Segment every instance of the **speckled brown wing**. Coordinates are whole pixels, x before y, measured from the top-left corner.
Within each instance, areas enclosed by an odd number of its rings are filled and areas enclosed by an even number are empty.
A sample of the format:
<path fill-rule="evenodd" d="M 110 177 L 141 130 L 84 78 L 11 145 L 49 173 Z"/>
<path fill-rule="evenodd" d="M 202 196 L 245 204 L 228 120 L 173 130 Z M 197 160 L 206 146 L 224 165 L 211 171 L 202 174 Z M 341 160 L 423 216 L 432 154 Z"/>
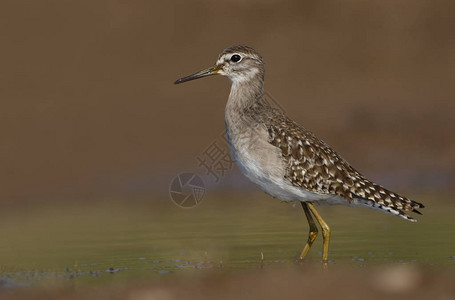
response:
<path fill-rule="evenodd" d="M 400 216 L 406 219 L 414 220 L 403 211 L 413 211 L 420 214 L 416 209 L 425 207 L 422 204 L 394 193 L 370 181 L 353 168 L 323 141 L 315 137 L 312 133 L 274 109 L 266 106 L 258 105 L 255 109 L 267 110 L 261 114 L 262 122 L 266 125 L 270 138 L 269 142 L 275 146 L 281 149 L 282 155 L 287 164 L 287 168 L 285 177 L 292 185 L 297 186 L 318 194 L 329 194 L 341 196 L 350 203 L 355 199 L 364 199 L 366 204 Z"/>

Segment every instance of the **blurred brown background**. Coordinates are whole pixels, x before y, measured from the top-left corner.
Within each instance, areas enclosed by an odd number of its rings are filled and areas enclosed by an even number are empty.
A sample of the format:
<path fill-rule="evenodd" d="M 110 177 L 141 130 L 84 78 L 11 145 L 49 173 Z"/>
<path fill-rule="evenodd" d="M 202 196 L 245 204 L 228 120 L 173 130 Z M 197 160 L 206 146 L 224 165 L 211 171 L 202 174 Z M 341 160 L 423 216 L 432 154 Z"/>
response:
<path fill-rule="evenodd" d="M 273 0 L 223 1 L 4 1 L 0 2 L 0 200 L 9 202 L 98 198 L 115 195 L 151 197 L 156 194 L 167 194 L 169 180 L 181 171 L 202 172 L 195 159 L 224 130 L 224 108 L 231 85 L 227 79 L 214 77 L 177 86 L 172 85 L 174 80 L 211 65 L 224 48 L 237 44 L 247 44 L 259 50 L 266 61 L 266 89 L 285 109 L 290 116 L 322 138 L 364 174 L 386 185 L 402 189 L 449 190 L 455 176 L 454 116 L 455 112 L 455 1 L 277 1 Z M 237 178 L 237 170 L 228 175 Z"/>

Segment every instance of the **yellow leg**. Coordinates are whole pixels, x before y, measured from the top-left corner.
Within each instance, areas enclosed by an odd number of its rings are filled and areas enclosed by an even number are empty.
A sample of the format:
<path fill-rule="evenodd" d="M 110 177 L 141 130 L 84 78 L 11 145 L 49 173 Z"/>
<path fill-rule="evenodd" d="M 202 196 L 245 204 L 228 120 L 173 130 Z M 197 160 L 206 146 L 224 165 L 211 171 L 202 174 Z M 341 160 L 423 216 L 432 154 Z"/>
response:
<path fill-rule="evenodd" d="M 299 260 L 303 260 L 305 256 L 306 256 L 314 241 L 317 236 L 318 232 L 318 230 L 308 207 L 308 203 L 302 202 L 301 203 L 302 207 L 304 211 L 309 224 L 309 233 L 308 240 L 305 246 L 300 255 Z"/>
<path fill-rule="evenodd" d="M 328 256 L 328 252 L 330 236 L 331 232 L 329 227 L 322 218 L 311 203 L 307 203 L 308 207 L 311 211 L 320 225 L 322 229 L 323 237 L 323 255 L 322 259 L 324 267 L 325 266 L 327 266 Z"/>

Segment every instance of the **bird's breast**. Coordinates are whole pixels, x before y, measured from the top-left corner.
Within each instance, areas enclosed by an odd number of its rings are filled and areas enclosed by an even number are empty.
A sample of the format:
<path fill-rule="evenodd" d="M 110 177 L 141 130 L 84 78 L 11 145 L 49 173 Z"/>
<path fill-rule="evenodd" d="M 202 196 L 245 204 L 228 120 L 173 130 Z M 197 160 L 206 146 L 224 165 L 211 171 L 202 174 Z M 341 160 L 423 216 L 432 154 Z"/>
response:
<path fill-rule="evenodd" d="M 249 126 L 231 127 L 227 123 L 226 130 L 227 137 L 232 156 L 242 173 L 254 183 L 258 185 L 267 193 L 282 200 L 294 200 L 294 195 L 288 195 L 285 188 L 290 184 L 285 181 L 286 164 L 282 158 L 281 150 L 269 143 L 269 137 L 265 126 L 249 124 Z"/>

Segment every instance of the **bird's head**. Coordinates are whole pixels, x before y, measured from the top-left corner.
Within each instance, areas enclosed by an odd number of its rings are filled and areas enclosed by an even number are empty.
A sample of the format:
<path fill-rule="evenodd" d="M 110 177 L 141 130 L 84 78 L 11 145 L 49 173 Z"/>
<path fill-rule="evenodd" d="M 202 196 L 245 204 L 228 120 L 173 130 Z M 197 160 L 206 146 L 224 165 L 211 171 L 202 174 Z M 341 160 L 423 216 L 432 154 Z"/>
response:
<path fill-rule="evenodd" d="M 254 49 L 248 46 L 240 45 L 241 46 L 236 46 L 225 49 L 219 56 L 215 65 L 209 68 L 188 76 L 181 78 L 174 82 L 176 84 L 212 75 L 220 74 L 229 78 L 234 84 L 249 81 L 256 78 L 262 82 L 264 79 L 264 64 L 261 55 Z"/>

